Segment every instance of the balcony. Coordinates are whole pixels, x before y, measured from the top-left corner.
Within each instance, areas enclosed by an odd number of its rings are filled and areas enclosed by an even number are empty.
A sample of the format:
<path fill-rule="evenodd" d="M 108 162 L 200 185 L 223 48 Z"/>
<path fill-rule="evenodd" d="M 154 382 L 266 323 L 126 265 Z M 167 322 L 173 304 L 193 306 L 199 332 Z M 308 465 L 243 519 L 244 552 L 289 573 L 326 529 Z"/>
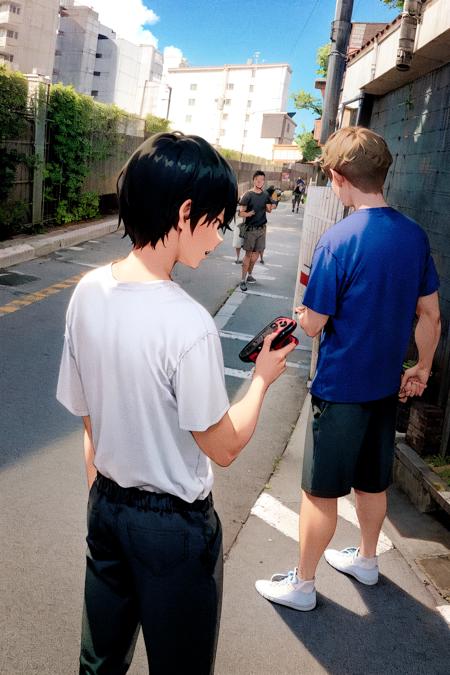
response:
<path fill-rule="evenodd" d="M 17 46 L 18 42 L 18 35 L 17 31 L 13 31 L 0 26 L 0 48 L 4 48 L 7 47 L 12 48 Z"/>
<path fill-rule="evenodd" d="M 18 26 L 22 25 L 22 13 L 21 9 L 18 5 L 14 5 L 10 4 L 9 9 L 0 9 L 0 27 L 13 26 Z"/>

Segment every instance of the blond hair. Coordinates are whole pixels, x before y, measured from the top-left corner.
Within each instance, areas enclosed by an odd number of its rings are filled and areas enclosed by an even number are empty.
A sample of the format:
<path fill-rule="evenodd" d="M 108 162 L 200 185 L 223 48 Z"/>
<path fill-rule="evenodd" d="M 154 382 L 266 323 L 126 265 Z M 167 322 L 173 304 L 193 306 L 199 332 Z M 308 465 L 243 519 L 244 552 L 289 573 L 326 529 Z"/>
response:
<path fill-rule="evenodd" d="M 381 136 L 366 128 L 358 126 L 342 128 L 332 134 L 327 141 L 322 151 L 321 162 L 323 171 L 330 176 L 330 169 L 334 170 L 345 177 L 353 186 L 366 193 L 374 193 L 381 192 L 388 170 L 392 162 L 392 156 L 385 141 Z"/>

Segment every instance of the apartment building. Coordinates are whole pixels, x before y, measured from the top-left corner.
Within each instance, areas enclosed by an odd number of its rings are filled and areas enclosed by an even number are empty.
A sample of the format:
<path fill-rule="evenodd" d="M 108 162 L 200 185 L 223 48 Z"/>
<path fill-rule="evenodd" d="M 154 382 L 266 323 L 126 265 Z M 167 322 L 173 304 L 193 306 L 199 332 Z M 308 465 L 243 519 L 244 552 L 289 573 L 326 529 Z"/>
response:
<path fill-rule="evenodd" d="M 78 92 L 92 96 L 95 100 L 105 103 L 113 103 L 131 113 L 143 116 L 153 112 L 156 108 L 163 68 L 163 55 L 152 45 L 137 45 L 118 37 L 114 31 L 100 23 L 98 13 L 88 6 L 75 6 L 69 1 L 61 11 L 61 16 L 56 49 L 53 82 L 60 82 L 73 85 Z"/>
<path fill-rule="evenodd" d="M 169 116 L 173 127 L 187 133 L 199 134 L 217 146 L 272 159 L 274 144 L 292 143 L 296 124 L 286 112 L 290 78 L 292 71 L 288 64 L 264 64 L 248 63 L 244 65 L 227 65 L 219 67 L 190 67 L 172 68 L 168 70 L 168 83 L 171 89 L 171 100 Z"/>
<path fill-rule="evenodd" d="M 59 15 L 59 0 L 20 0 L 8 1 L 0 0 L 0 64 L 7 64 L 10 68 L 26 73 L 33 73 L 48 77 L 52 76 L 55 54 L 55 49 Z"/>

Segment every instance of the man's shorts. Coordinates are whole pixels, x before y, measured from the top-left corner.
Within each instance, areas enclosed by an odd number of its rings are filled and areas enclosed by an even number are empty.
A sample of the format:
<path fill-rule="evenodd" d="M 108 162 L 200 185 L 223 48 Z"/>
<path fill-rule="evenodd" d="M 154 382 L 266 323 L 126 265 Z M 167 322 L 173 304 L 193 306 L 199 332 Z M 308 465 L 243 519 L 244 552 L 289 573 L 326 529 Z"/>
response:
<path fill-rule="evenodd" d="M 244 237 L 243 242 L 242 248 L 247 252 L 259 252 L 264 251 L 265 247 L 266 235 L 266 227 L 264 226 L 258 228 L 247 230 Z"/>
<path fill-rule="evenodd" d="M 392 481 L 392 470 L 394 453 L 397 394 L 380 400 L 363 403 L 336 403 L 324 401 L 313 396 L 311 401 L 313 418 L 307 434 L 303 464 L 302 485 L 303 490 L 316 497 L 336 498 L 348 494 L 352 488 L 369 493 L 376 493 L 384 491 Z"/>

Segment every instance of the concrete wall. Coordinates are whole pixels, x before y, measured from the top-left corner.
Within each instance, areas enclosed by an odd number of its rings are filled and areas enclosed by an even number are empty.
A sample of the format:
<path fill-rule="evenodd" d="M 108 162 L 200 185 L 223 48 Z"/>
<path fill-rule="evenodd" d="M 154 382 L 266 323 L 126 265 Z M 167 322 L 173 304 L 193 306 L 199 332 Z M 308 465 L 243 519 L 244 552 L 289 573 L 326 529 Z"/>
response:
<path fill-rule="evenodd" d="M 450 227 L 449 219 L 450 207 L 450 63 L 411 83 L 377 99 L 374 104 L 370 125 L 373 130 L 383 135 L 388 142 L 394 161 L 386 181 L 386 197 L 389 204 L 416 220 L 427 232 L 441 281 L 440 297 L 443 320 L 443 337 L 437 357 L 441 372 L 441 391 L 440 402 L 444 405 L 448 386 L 448 357 L 445 353 L 445 345 L 449 342 L 448 332 L 450 317 Z"/>

